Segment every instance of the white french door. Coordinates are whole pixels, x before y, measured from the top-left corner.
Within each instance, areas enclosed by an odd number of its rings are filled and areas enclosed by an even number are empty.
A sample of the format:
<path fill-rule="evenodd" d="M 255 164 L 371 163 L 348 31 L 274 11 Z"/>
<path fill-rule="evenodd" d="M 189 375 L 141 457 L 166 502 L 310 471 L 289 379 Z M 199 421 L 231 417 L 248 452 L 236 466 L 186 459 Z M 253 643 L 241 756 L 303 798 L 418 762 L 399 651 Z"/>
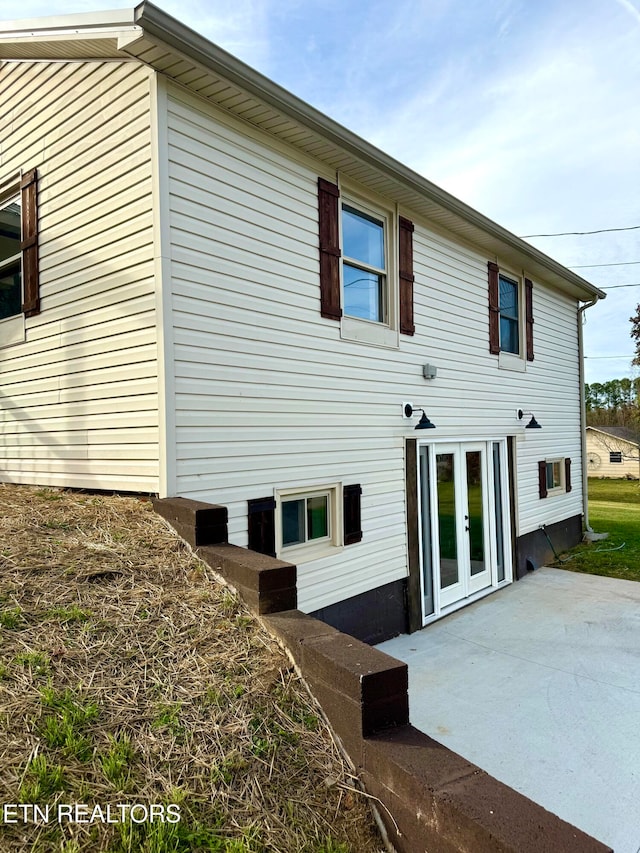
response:
<path fill-rule="evenodd" d="M 423 614 L 425 622 L 511 579 L 508 541 L 509 532 L 504 520 L 508 518 L 505 442 L 465 442 L 461 443 L 426 444 L 419 447 L 420 516 L 423 600 Z"/>

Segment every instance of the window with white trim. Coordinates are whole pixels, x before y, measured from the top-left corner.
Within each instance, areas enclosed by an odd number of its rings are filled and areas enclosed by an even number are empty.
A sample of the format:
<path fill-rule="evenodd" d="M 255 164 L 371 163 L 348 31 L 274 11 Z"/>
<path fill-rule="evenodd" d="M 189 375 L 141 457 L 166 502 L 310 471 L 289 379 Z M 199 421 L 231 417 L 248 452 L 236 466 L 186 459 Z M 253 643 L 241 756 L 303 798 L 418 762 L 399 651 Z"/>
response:
<path fill-rule="evenodd" d="M 12 317 L 22 313 L 22 271 L 21 232 L 22 211 L 21 198 L 17 190 L 0 201 L 0 320 Z"/>
<path fill-rule="evenodd" d="M 387 217 L 343 201 L 341 212 L 343 313 L 347 316 L 369 321 L 388 324 L 389 320 L 388 255 L 387 241 L 388 227 Z"/>
<path fill-rule="evenodd" d="M 546 479 L 547 495 L 556 492 L 565 491 L 565 486 L 564 476 L 565 464 L 564 459 L 546 460 Z"/>
<path fill-rule="evenodd" d="M 520 309 L 521 301 L 519 280 L 512 278 L 500 273 L 499 278 L 499 302 L 500 324 L 500 351 L 519 355 L 521 350 L 520 331 L 521 326 L 520 315 Z"/>
<path fill-rule="evenodd" d="M 621 451 L 610 451 L 609 458 L 610 463 L 623 463 L 623 455 Z"/>
<path fill-rule="evenodd" d="M 534 361 L 534 343 L 533 328 L 534 288 L 533 283 L 525 274 L 501 269 L 494 261 L 488 261 L 489 341 L 489 349 L 492 354 L 499 356 L 499 366 L 522 371 L 526 370 L 526 362 Z"/>
<path fill-rule="evenodd" d="M 399 335 L 415 335 L 413 303 L 414 278 L 413 265 L 413 242 L 414 226 L 412 221 L 400 215 L 396 207 L 382 198 L 348 186 L 340 187 L 320 177 L 318 183 L 318 204 L 320 283 L 320 311 L 323 318 L 340 322 L 340 336 L 349 340 L 395 348 L 399 347 Z"/>
<path fill-rule="evenodd" d="M 279 490 L 276 495 L 277 514 L 276 531 L 278 555 L 284 559 L 302 561 L 316 558 L 330 552 L 342 544 L 342 532 L 341 517 L 338 512 L 338 493 L 340 489 L 338 483 L 306 490 Z"/>

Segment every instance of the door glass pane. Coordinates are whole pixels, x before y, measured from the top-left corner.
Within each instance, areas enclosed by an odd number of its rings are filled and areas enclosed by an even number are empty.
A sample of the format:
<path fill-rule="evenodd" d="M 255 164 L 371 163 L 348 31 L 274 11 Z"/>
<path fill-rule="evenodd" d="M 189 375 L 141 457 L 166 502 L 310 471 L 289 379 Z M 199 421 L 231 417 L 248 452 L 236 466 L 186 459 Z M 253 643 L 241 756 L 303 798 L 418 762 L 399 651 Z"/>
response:
<path fill-rule="evenodd" d="M 307 521 L 308 539 L 311 540 L 329 536 L 328 523 L 328 499 L 326 495 L 310 497 L 307 500 Z"/>
<path fill-rule="evenodd" d="M 428 448 L 423 445 L 420 450 L 419 464 L 420 468 L 421 502 L 420 511 L 421 515 L 422 543 L 422 562 L 423 582 L 424 616 L 434 614 L 433 572 L 432 555 L 432 537 L 430 504 L 429 459 Z"/>
<path fill-rule="evenodd" d="M 504 535 L 502 501 L 501 463 L 500 456 L 500 444 L 496 442 L 493 445 L 493 461 L 494 491 L 497 551 L 497 576 L 498 582 L 503 581 L 505 577 L 504 546 Z"/>
<path fill-rule="evenodd" d="M 285 501 L 282 504 L 282 524 L 283 546 L 287 546 L 305 542 L 304 533 L 304 507 L 305 503 L 304 499 Z"/>
<path fill-rule="evenodd" d="M 467 522 L 470 545 L 470 572 L 472 576 L 485 570 L 484 530 L 483 507 L 482 456 L 481 451 L 467 451 L 466 458 L 467 491 L 468 501 L 468 518 Z"/>
<path fill-rule="evenodd" d="M 459 579 L 459 572 L 457 548 L 456 503 L 454 472 L 454 455 L 449 453 L 436 455 L 437 479 L 439 542 L 440 556 L 440 584 L 442 589 L 457 583 Z"/>

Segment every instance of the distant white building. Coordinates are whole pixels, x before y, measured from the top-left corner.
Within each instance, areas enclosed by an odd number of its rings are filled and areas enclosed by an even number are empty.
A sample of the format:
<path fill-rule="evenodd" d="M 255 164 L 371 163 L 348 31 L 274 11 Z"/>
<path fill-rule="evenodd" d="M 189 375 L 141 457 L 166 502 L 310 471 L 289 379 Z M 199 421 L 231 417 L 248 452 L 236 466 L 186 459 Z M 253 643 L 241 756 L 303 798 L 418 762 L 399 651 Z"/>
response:
<path fill-rule="evenodd" d="M 640 478 L 640 449 L 638 436 L 631 430 L 623 427 L 587 426 L 586 431 L 587 463 L 587 471 L 589 476 L 611 478 L 632 477 L 636 479 Z"/>
<path fill-rule="evenodd" d="M 228 507 L 230 541 L 297 564 L 299 607 L 371 642 L 420 626 L 509 583 L 549 556 L 543 523 L 559 550 L 581 540 L 583 507 L 581 312 L 605 293 L 146 2 L 134 9 L 9 23 L 0 34 L 0 83 L 3 117 L 0 127 L 0 382 L 2 433 L 0 479 L 14 482 L 179 495 Z"/>

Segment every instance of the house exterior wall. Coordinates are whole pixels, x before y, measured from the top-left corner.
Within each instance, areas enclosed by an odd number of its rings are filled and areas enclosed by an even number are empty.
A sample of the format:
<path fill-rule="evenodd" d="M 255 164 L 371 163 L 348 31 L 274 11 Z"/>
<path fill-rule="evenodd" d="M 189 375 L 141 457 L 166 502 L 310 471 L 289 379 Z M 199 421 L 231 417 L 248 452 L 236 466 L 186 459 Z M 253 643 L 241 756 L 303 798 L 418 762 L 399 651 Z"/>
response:
<path fill-rule="evenodd" d="M 615 437 L 591 428 L 587 428 L 586 435 L 587 471 L 589 476 L 601 478 L 621 478 L 629 476 L 638 479 L 640 475 L 639 447 L 623 439 Z M 622 463 L 610 463 L 610 451 L 622 452 Z"/>
<path fill-rule="evenodd" d="M 0 182 L 19 178 L 21 170 L 39 169 L 38 213 L 41 313 L 25 320 L 20 340 L 8 344 L 8 327 L 15 327 L 14 318 L 0 323 L 0 416 L 3 440 L 0 449 L 0 479 L 14 482 L 155 492 L 158 488 L 158 410 L 152 226 L 150 86 L 153 74 L 137 62 L 64 62 L 4 63 L 0 65 L 1 138 L 0 143 Z"/>
<path fill-rule="evenodd" d="M 170 88 L 167 113 L 171 264 L 167 295 L 172 317 L 175 411 L 176 494 L 228 506 L 230 542 L 247 546 L 247 500 L 275 494 L 274 489 L 304 488 L 336 482 L 361 484 L 363 540 L 329 557 L 298 564 L 299 603 L 303 610 L 314 611 L 407 577 L 404 440 L 425 437 L 400 415 L 404 400 L 425 408 L 437 428 L 426 437 L 434 441 L 490 441 L 515 436 L 516 535 L 582 514 L 576 302 L 539 282 L 534 282 L 535 360 L 507 370 L 488 349 L 487 261 L 499 261 L 456 241 L 405 209 L 398 212 L 414 221 L 415 337 L 400 335 L 397 347 L 383 347 L 341 339 L 339 323 L 320 316 L 317 177 L 336 180 L 332 171 L 181 90 Z M 540 499 L 538 491 L 538 461 L 571 457 L 573 490 Z M 543 430 L 525 430 L 515 415 L 518 408 L 534 412 Z M 428 362 L 439 368 L 436 379 L 424 380 L 421 366 Z"/>

